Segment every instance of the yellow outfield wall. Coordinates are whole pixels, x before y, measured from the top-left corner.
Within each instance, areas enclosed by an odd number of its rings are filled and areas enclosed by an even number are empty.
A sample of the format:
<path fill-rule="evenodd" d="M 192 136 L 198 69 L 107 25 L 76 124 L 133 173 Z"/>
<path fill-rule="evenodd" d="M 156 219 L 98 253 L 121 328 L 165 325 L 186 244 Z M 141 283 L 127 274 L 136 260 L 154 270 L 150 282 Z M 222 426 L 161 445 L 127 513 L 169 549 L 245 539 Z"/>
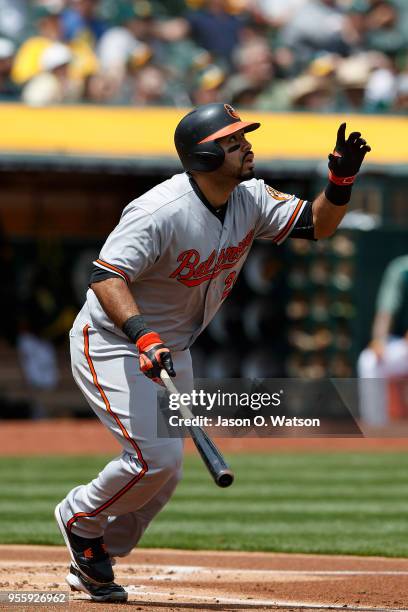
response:
<path fill-rule="evenodd" d="M 115 157 L 170 157 L 175 155 L 173 140 L 174 128 L 187 109 L 83 106 L 67 106 L 35 108 L 14 104 L 0 104 L 0 153 L 24 153 Z M 372 163 L 385 164 L 408 164 L 408 118 L 400 116 L 353 115 L 345 114 L 327 115 L 248 112 L 241 113 L 244 120 L 259 120 L 262 124 L 261 129 L 249 135 L 258 159 L 318 159 L 325 158 L 334 145 L 337 128 L 341 122 L 346 121 L 348 131 L 361 131 L 372 147 L 368 160 Z"/>

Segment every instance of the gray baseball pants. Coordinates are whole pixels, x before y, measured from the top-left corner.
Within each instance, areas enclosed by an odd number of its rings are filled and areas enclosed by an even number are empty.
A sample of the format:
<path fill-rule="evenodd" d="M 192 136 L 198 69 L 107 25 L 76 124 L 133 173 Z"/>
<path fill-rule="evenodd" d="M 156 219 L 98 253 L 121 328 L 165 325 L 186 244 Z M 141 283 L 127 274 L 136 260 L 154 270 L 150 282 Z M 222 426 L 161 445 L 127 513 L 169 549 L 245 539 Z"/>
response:
<path fill-rule="evenodd" d="M 148 379 L 139 371 L 136 347 L 113 333 L 94 328 L 79 315 L 70 333 L 71 359 L 74 378 L 89 404 L 100 420 L 112 433 L 123 447 L 122 453 L 106 465 L 96 478 L 87 484 L 80 485 L 71 490 L 61 504 L 61 510 L 64 522 L 77 535 L 89 538 L 103 536 L 110 556 L 123 556 L 129 553 L 137 544 L 150 522 L 168 501 L 181 477 L 182 465 L 183 443 L 181 439 L 158 439 L 157 434 L 157 393 L 160 387 Z M 175 380 L 180 392 L 189 392 L 194 387 L 190 352 L 186 351 L 171 352 L 177 376 Z"/>

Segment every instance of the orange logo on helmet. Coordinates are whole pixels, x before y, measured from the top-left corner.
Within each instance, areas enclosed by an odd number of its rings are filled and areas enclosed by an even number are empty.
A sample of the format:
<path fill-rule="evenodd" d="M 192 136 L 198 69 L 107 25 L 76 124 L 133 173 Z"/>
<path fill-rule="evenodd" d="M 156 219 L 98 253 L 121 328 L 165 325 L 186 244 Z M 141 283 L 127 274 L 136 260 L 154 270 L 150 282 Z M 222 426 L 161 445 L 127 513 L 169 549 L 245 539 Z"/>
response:
<path fill-rule="evenodd" d="M 226 111 L 232 118 L 240 120 L 240 117 L 232 106 L 228 104 L 224 104 L 224 107 Z"/>

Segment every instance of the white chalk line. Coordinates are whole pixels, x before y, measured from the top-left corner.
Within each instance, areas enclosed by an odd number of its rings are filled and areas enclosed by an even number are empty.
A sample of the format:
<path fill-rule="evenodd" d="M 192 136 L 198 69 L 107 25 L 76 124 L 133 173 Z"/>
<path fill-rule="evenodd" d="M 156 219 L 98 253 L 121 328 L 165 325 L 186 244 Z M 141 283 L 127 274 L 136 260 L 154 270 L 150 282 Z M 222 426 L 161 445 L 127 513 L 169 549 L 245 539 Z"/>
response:
<path fill-rule="evenodd" d="M 232 573 L 264 574 L 274 576 L 288 576 L 292 575 L 299 576 L 354 576 L 408 576 L 408 570 L 297 570 L 293 569 L 283 570 L 272 569 L 236 568 L 221 568 L 202 566 L 167 565 L 151 564 L 145 564 L 139 565 L 136 563 L 131 565 L 133 570 L 130 576 L 134 577 L 136 571 L 144 573 L 154 570 L 164 573 L 157 573 L 150 576 L 151 579 L 177 579 L 177 574 L 189 575 L 194 573 L 207 574 L 229 575 Z M 14 561 L 0 561 L 0 568 L 8 569 L 11 567 L 31 568 L 48 566 L 55 570 L 60 568 L 67 569 L 67 562 L 48 562 L 34 561 L 30 562 L 13 560 Z M 126 566 L 131 564 L 124 563 L 116 565 L 116 570 L 122 574 L 127 575 L 126 570 Z"/>
<path fill-rule="evenodd" d="M 161 566 L 152 564 L 151 566 L 144 564 L 143 568 L 159 569 L 167 572 L 166 578 L 174 578 L 174 574 L 191 574 L 199 572 L 201 574 L 217 573 L 219 575 L 235 573 L 239 574 L 244 573 L 253 574 L 280 575 L 284 576 L 293 575 L 307 576 L 311 575 L 322 576 L 349 576 L 354 575 L 358 576 L 363 575 L 373 575 L 408 576 L 408 570 L 291 570 L 262 569 L 246 568 L 220 568 L 204 566 L 191 566 L 167 565 Z M 157 574 L 151 577 L 158 580 L 164 576 L 161 574 Z"/>
<path fill-rule="evenodd" d="M 219 604 L 247 606 L 247 608 L 263 606 L 274 607 L 307 609 L 314 610 L 318 609 L 331 610 L 345 610 L 348 612 L 408 612 L 408 609 L 394 608 L 384 608 L 364 606 L 353 606 L 347 605 L 346 609 L 343 604 L 326 604 L 305 602 L 282 600 L 232 598 L 220 596 L 209 597 L 158 590 L 150 591 L 145 590 L 142 586 L 129 585 L 126 589 L 128 593 L 137 598 L 158 597 L 164 597 L 168 603 L 179 600 L 196 601 L 201 603 L 210 605 Z"/>

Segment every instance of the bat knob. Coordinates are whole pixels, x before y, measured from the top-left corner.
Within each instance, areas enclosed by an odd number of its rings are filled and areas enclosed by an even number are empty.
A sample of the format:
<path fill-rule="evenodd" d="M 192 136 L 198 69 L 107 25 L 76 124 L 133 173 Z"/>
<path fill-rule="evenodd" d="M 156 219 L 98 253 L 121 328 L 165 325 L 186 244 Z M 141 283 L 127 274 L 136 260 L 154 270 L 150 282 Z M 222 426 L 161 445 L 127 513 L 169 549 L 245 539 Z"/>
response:
<path fill-rule="evenodd" d="M 216 483 L 218 486 L 224 488 L 228 487 L 233 483 L 234 479 L 234 475 L 232 471 L 230 470 L 224 470 L 217 474 Z"/>

